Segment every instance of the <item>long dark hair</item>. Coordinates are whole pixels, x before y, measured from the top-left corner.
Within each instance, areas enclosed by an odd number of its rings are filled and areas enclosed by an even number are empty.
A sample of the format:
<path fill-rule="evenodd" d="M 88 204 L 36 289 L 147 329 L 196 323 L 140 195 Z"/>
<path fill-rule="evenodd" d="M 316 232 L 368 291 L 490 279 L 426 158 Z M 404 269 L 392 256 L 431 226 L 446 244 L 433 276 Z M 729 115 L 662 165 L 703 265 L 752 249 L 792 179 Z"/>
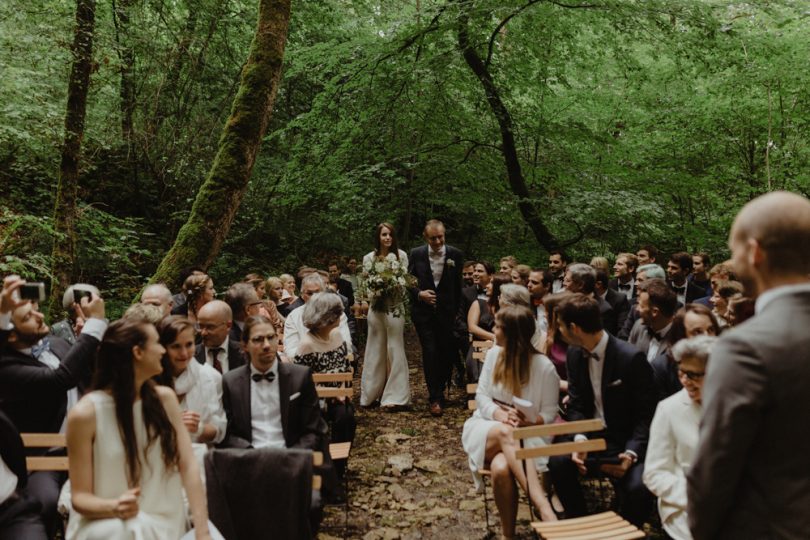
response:
<path fill-rule="evenodd" d="M 159 341 L 167 350 L 160 361 L 163 369 L 162 373 L 152 378 L 156 383 L 174 389 L 174 369 L 169 357 L 168 350 L 168 346 L 174 342 L 180 334 L 190 328 L 194 330 L 194 325 L 187 317 L 180 315 L 174 315 L 163 318 L 157 325 L 157 329 L 159 336 Z"/>
<path fill-rule="evenodd" d="M 375 248 L 375 255 L 379 255 L 381 250 L 380 235 L 383 228 L 389 229 L 392 237 L 392 243 L 390 249 L 390 253 L 393 253 L 399 261 L 399 251 L 394 226 L 387 222 L 380 222 L 375 228 L 374 244 Z"/>
<path fill-rule="evenodd" d="M 93 387 L 100 390 L 109 390 L 112 394 L 115 404 L 116 417 L 126 457 L 129 484 L 132 488 L 140 483 L 142 466 L 135 433 L 133 406 L 135 399 L 134 361 L 132 351 L 133 346 L 144 347 L 148 339 L 147 329 L 148 323 L 135 320 L 121 319 L 111 324 L 105 334 L 97 354 L 97 367 Z M 154 381 L 148 380 L 142 386 L 140 392 L 143 417 L 147 435 L 147 442 L 143 455 L 159 437 L 164 465 L 168 468 L 176 467 L 179 462 L 177 435 L 173 426 L 156 391 Z"/>

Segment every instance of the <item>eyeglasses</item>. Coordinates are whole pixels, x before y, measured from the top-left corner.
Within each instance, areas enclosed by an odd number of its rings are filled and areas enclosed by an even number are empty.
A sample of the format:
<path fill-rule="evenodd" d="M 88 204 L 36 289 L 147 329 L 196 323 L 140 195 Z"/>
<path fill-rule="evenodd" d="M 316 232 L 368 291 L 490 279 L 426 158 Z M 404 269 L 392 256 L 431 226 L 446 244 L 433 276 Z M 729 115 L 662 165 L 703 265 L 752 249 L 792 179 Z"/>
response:
<path fill-rule="evenodd" d="M 694 371 L 682 370 L 679 367 L 678 372 L 678 378 L 686 377 L 689 381 L 698 381 L 703 379 L 705 375 L 705 372 L 698 372 Z"/>
<path fill-rule="evenodd" d="M 268 336 L 255 336 L 250 338 L 250 342 L 256 345 L 262 345 L 266 342 L 273 343 L 277 341 L 278 337 L 276 334 Z"/>

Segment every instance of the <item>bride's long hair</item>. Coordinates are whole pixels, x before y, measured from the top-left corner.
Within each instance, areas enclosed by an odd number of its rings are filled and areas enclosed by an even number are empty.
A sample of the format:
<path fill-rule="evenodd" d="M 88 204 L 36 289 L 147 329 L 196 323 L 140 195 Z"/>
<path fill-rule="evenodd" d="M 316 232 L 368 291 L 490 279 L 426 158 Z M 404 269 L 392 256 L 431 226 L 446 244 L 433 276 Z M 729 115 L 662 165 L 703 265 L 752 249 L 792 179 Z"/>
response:
<path fill-rule="evenodd" d="M 382 222 L 375 227 L 374 245 L 375 247 L 375 255 L 379 256 L 381 249 L 380 235 L 383 228 L 389 229 L 392 237 L 392 242 L 389 253 L 393 253 L 399 260 L 399 250 L 394 226 L 387 222 Z"/>

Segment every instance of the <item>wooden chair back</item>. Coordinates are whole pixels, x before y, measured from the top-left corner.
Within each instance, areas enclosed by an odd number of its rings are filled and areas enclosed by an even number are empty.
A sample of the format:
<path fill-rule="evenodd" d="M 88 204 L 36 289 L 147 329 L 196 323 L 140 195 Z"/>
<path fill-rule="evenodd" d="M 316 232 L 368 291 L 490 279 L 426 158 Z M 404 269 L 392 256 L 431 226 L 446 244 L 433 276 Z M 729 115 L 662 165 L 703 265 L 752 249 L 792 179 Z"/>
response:
<path fill-rule="evenodd" d="M 355 390 L 348 385 L 353 381 L 353 371 L 348 372 L 332 373 L 313 373 L 312 378 L 316 385 L 316 390 L 319 398 L 351 398 Z M 322 386 L 332 384 L 338 386 Z"/>
<path fill-rule="evenodd" d="M 586 433 L 600 431 L 604 429 L 603 421 L 596 419 L 578 421 L 517 428 L 513 432 L 513 438 L 519 441 L 533 437 L 549 437 L 558 435 Z M 522 460 L 548 456 L 566 455 L 575 452 L 586 452 L 601 451 L 606 449 L 606 441 L 600 438 L 583 441 L 566 441 L 533 448 L 519 448 L 516 452 L 516 459 Z"/>
<path fill-rule="evenodd" d="M 23 443 L 26 448 L 62 448 L 66 447 L 66 438 L 64 434 L 56 433 L 23 433 L 21 436 Z M 68 456 L 30 456 L 26 458 L 26 467 L 29 472 L 42 471 L 68 471 Z"/>
<path fill-rule="evenodd" d="M 472 350 L 472 358 L 482 363 L 483 363 L 485 359 L 487 351 L 493 347 L 494 343 L 489 340 L 473 340 L 471 344 Z"/>

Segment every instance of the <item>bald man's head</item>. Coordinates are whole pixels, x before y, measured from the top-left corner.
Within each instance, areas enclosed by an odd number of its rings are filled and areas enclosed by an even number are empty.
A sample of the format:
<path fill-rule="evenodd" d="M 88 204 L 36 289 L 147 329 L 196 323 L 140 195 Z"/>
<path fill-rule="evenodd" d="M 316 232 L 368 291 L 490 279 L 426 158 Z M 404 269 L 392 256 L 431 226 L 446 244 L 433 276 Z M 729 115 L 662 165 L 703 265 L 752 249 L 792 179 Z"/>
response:
<path fill-rule="evenodd" d="M 197 318 L 202 339 L 205 346 L 210 348 L 215 347 L 220 347 L 224 342 L 229 333 L 232 323 L 233 318 L 231 309 L 228 304 L 220 300 L 213 300 L 203 305 L 197 315 Z"/>
<path fill-rule="evenodd" d="M 161 308 L 164 317 L 170 315 L 173 304 L 172 296 L 170 290 L 163 284 L 152 284 L 145 288 L 141 296 L 141 303 L 153 305 Z"/>
<path fill-rule="evenodd" d="M 757 273 L 768 276 L 805 276 L 810 274 L 810 201 L 799 195 L 782 191 L 778 191 L 761 196 L 748 203 L 738 214 L 732 227 L 729 242 L 733 255 L 732 259 L 735 272 L 747 286 Z"/>

